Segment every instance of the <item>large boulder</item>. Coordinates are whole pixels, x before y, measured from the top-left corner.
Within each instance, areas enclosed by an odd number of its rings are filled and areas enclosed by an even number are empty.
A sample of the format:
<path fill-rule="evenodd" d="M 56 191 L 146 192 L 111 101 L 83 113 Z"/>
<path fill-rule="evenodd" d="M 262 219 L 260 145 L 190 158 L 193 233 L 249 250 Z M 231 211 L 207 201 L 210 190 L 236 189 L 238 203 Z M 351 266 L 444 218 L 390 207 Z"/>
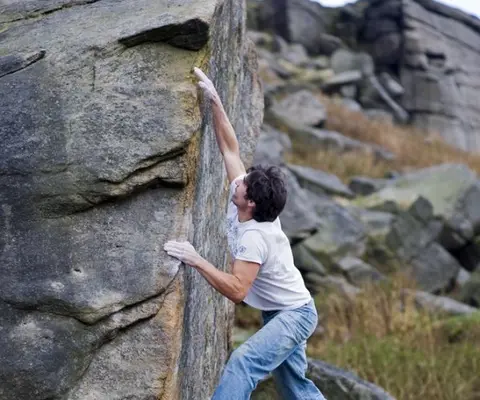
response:
<path fill-rule="evenodd" d="M 405 91 L 402 102 L 413 123 L 420 128 L 440 133 L 448 142 L 462 149 L 471 150 L 480 148 L 480 128 L 479 107 L 476 100 L 476 95 L 480 81 L 480 19 L 437 1 L 427 0 L 388 0 L 384 1 L 372 1 L 366 10 L 361 39 L 368 47 L 379 68 L 397 72 Z"/>
<path fill-rule="evenodd" d="M 294 120 L 303 125 L 317 127 L 321 127 L 326 119 L 326 112 L 325 107 L 314 94 L 306 90 L 301 90 L 286 97 L 277 103 L 273 104 L 272 108 L 272 112 L 281 115 L 283 115 L 289 119 Z"/>
<path fill-rule="evenodd" d="M 316 211 L 321 220 L 316 233 L 302 242 L 306 249 L 318 259 L 329 269 L 334 268 L 335 263 L 347 255 L 354 256 L 361 256 L 365 252 L 367 235 L 365 226 L 347 209 L 336 203 L 328 199 L 322 199 L 316 196 L 312 193 L 309 197 L 315 205 Z"/>
<path fill-rule="evenodd" d="M 460 265 L 454 257 L 436 242 L 443 227 L 443 222 L 433 216 L 433 206 L 426 200 L 420 197 L 410 208 L 407 212 L 400 212 L 393 223 L 385 241 L 387 245 L 403 263 L 408 272 L 416 281 L 420 288 L 432 292 L 440 291 L 449 288 L 460 270 Z"/>
<path fill-rule="evenodd" d="M 285 175 L 288 196 L 284 209 L 279 217 L 284 231 L 292 243 L 310 236 L 312 233 L 316 232 L 321 223 L 321 221 L 315 210 L 315 205 L 308 192 L 301 187 L 293 173 L 288 168 L 284 167 L 282 169 Z"/>
<path fill-rule="evenodd" d="M 240 137 L 242 154 L 250 161 L 262 118 L 262 97 L 256 74 L 255 52 L 244 36 L 244 5 L 230 0 L 180 1 L 120 0 L 113 2 L 61 0 L 23 2 L 14 0 L 1 6 L 0 101 L 0 200 L 0 396 L 1 400 L 45 399 L 91 400 L 96 399 L 209 398 L 229 351 L 229 305 L 199 275 L 163 253 L 163 243 L 169 239 L 190 239 L 203 255 L 220 268 L 226 268 L 222 210 L 226 207 L 225 177 L 210 119 L 203 121 L 192 66 L 202 67 L 212 78 Z"/>
<path fill-rule="evenodd" d="M 376 282 L 384 279 L 385 277 L 373 267 L 359 258 L 347 256 L 341 259 L 335 264 L 335 268 L 339 270 L 348 280 L 351 283 L 357 286 L 360 286 L 367 283 Z"/>
<path fill-rule="evenodd" d="M 409 173 L 398 178 L 390 185 L 377 192 L 365 197 L 354 200 L 355 205 L 373 209 L 383 209 L 393 202 L 398 208 L 406 210 L 420 197 L 425 198 L 433 207 L 433 216 L 439 219 L 444 223 L 444 227 L 440 235 L 439 242 L 445 247 L 450 250 L 462 248 L 480 232 L 480 184 L 475 173 L 462 164 L 444 164 Z"/>
<path fill-rule="evenodd" d="M 280 165 L 284 164 L 284 158 L 285 152 L 291 150 L 292 145 L 289 137 L 285 134 L 274 129 L 266 124 L 263 124 L 258 140 L 253 161 L 253 164 L 259 164 Z"/>

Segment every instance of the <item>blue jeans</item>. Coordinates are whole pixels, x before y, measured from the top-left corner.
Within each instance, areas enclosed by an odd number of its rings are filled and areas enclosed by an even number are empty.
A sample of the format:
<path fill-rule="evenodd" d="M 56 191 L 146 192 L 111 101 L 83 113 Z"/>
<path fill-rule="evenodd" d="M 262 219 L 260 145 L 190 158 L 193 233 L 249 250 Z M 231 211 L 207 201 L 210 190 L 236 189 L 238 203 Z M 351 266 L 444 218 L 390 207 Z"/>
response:
<path fill-rule="evenodd" d="M 219 384 L 211 400 L 244 400 L 249 399 L 258 382 L 267 376 L 272 371 L 279 392 L 282 398 L 290 400 L 326 400 L 315 384 L 304 376 L 307 368 L 306 347 L 306 339 L 310 337 L 317 325 L 318 317 L 313 300 L 305 305 L 293 310 L 275 311 L 262 312 L 264 326 L 255 334 L 233 352 L 225 367 Z"/>

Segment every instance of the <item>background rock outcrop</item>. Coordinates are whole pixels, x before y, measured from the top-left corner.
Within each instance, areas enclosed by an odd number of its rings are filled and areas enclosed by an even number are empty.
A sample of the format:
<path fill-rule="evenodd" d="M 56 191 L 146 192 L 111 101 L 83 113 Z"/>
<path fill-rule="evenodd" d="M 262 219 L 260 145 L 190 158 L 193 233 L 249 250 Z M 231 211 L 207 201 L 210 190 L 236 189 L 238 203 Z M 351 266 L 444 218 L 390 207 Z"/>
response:
<path fill-rule="evenodd" d="M 226 262 L 222 241 L 222 209 L 226 204 L 226 193 L 218 188 L 226 179 L 209 118 L 204 119 L 191 68 L 201 66 L 214 80 L 241 141 L 243 155 L 251 158 L 262 117 L 263 101 L 256 74 L 255 48 L 245 39 L 245 11 L 241 3 L 230 1 L 118 1 L 12 1 L 0 6 L 0 140 L 0 272 L 0 399 L 96 399 L 209 398 L 228 353 L 231 308 L 200 278 L 163 253 L 163 243 L 170 239 L 189 239 L 213 263 L 222 268 Z"/>
<path fill-rule="evenodd" d="M 362 0 L 337 8 L 324 7 L 321 2 L 306 0 L 264 1 L 250 0 L 251 28 L 277 35 L 293 46 L 302 45 L 310 56 L 324 56 L 332 59 L 322 62 L 324 70 L 330 66 L 336 76 L 315 73 L 315 83 L 321 83 L 325 89 L 339 93 L 344 97 L 357 100 L 365 109 L 366 115 L 378 115 L 379 109 L 388 112 L 399 122 L 411 124 L 423 130 L 439 134 L 450 144 L 464 150 L 480 149 L 478 106 L 476 100 L 476 94 L 480 86 L 480 74 L 478 66 L 480 59 L 480 19 L 454 8 L 432 0 L 398 0 L 370 1 Z M 277 70 L 291 76 L 296 71 L 277 59 Z M 271 49 L 285 54 L 280 50 L 277 39 Z M 309 64 L 320 66 L 317 59 Z"/>
<path fill-rule="evenodd" d="M 461 11 L 432 0 L 390 0 L 372 2 L 365 12 L 360 40 L 366 43 L 379 68 L 396 73 L 405 89 L 402 104 L 409 113 L 413 124 L 420 128 L 438 132 L 450 143 L 464 150 L 480 149 L 480 144 L 478 106 L 476 95 L 480 87 L 480 72 L 478 67 L 480 60 L 480 20 Z"/>

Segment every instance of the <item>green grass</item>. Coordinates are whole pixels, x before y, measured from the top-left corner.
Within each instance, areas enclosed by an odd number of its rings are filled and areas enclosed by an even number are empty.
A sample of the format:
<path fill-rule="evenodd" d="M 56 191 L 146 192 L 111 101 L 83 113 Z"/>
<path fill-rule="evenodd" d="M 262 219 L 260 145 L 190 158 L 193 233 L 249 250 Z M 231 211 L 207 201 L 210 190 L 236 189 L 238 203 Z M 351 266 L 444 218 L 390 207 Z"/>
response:
<path fill-rule="evenodd" d="M 468 342 L 453 344 L 446 342 L 432 342 L 427 332 L 418 331 L 409 338 L 402 337 L 394 334 L 389 336 L 380 338 L 373 336 L 358 337 L 343 344 L 333 341 L 329 341 L 323 344 L 320 351 L 313 346 L 309 346 L 309 356 L 320 359 L 355 373 L 362 378 L 374 383 L 385 389 L 399 400 L 459 400 L 469 400 L 480 399 L 480 347 Z"/>
<path fill-rule="evenodd" d="M 395 277 L 388 283 L 365 287 L 362 293 L 352 302 L 333 294 L 317 300 L 317 307 L 324 316 L 326 331 L 325 337 L 311 339 L 308 348 L 309 357 L 317 358 L 354 372 L 361 377 L 382 387 L 399 400 L 480 400 L 480 312 L 467 316 L 446 318 L 440 315 L 433 315 L 418 311 L 415 307 L 413 297 L 405 295 L 401 288 L 414 286 L 410 280 L 400 277 Z"/>

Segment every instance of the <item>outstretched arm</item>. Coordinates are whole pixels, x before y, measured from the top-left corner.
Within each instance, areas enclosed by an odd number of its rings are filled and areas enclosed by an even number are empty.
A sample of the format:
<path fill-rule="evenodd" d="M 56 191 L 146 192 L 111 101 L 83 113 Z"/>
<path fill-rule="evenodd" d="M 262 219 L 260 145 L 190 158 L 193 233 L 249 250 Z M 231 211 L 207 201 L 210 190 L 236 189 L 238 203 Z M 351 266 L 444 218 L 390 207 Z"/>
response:
<path fill-rule="evenodd" d="M 164 245 L 164 249 L 169 255 L 178 259 L 184 263 L 197 269 L 201 274 L 213 288 L 232 301 L 237 304 L 243 301 L 251 287 L 260 269 L 260 264 L 256 263 L 239 260 L 235 260 L 232 273 L 226 273 L 219 270 L 198 254 L 192 245 L 188 242 L 169 241 Z"/>
<path fill-rule="evenodd" d="M 239 145 L 233 128 L 224 109 L 223 105 L 213 84 L 209 78 L 198 68 L 194 68 L 194 72 L 199 80 L 199 86 L 203 91 L 205 98 L 211 101 L 215 132 L 218 146 L 223 157 L 229 182 L 231 182 L 239 176 L 246 173 L 243 163 L 240 158 Z"/>

